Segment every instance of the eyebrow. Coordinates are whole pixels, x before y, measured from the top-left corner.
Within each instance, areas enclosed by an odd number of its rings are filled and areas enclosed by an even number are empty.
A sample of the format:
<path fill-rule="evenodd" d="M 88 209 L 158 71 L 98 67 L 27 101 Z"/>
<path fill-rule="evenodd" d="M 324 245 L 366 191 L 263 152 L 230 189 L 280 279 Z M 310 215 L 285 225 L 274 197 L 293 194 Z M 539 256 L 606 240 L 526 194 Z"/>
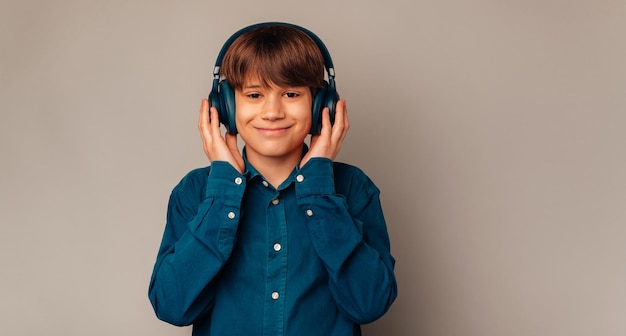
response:
<path fill-rule="evenodd" d="M 243 89 L 256 89 L 264 87 L 262 85 L 254 84 L 252 85 L 248 85 L 243 87 Z"/>

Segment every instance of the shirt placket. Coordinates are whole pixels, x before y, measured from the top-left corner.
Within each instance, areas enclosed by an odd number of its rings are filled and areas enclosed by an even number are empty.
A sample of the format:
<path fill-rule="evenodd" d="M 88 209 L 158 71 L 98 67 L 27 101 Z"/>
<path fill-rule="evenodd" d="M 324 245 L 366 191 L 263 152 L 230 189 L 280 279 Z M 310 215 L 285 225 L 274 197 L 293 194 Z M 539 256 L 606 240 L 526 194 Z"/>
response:
<path fill-rule="evenodd" d="M 267 206 L 267 239 L 266 243 L 267 257 L 266 282 L 265 293 L 264 335 L 271 336 L 284 334 L 284 328 L 287 268 L 287 225 L 284 204 L 281 199 L 281 193 L 274 191 Z"/>

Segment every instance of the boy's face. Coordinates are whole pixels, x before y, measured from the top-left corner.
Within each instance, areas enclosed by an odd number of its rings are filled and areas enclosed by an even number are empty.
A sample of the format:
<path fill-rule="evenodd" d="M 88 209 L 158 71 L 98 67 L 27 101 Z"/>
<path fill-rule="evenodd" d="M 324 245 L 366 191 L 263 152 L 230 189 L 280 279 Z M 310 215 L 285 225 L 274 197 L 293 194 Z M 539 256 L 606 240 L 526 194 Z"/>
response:
<path fill-rule="evenodd" d="M 253 78 L 246 78 L 242 90 L 235 90 L 236 126 L 239 134 L 246 144 L 246 152 L 249 160 L 270 159 L 300 159 L 303 143 L 311 128 L 312 118 L 311 110 L 312 106 L 312 94 L 309 87 L 291 87 L 263 86 L 260 81 Z"/>

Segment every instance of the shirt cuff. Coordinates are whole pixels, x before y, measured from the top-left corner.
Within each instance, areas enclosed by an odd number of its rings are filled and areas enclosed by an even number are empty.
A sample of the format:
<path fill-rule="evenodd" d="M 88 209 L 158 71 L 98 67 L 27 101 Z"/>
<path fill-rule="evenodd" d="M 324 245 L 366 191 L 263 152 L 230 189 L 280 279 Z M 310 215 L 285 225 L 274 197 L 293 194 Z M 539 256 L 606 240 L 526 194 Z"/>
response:
<path fill-rule="evenodd" d="M 305 197 L 315 195 L 331 195 L 335 193 L 334 175 L 333 166 L 333 161 L 327 158 L 317 158 L 312 158 L 299 170 L 296 176 L 296 193 L 297 197 Z"/>
<path fill-rule="evenodd" d="M 242 197 L 246 186 L 246 179 L 244 175 L 240 173 L 229 163 L 225 161 L 214 161 L 211 166 L 206 186 L 206 197 L 211 196 L 235 196 Z"/>

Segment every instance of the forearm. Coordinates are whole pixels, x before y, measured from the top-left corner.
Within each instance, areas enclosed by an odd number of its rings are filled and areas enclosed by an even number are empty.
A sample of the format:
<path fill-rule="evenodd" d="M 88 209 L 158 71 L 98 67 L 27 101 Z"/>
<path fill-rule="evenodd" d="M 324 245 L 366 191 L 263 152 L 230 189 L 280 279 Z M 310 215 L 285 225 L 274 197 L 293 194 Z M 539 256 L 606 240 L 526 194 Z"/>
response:
<path fill-rule="evenodd" d="M 160 319 L 175 325 L 189 325 L 206 310 L 210 309 L 214 295 L 214 290 L 211 285 L 222 266 L 222 258 L 216 255 L 188 231 L 158 262 L 154 269 L 149 290 L 149 296 L 156 314 Z M 203 261 L 203 267 L 198 267 L 199 260 Z"/>
<path fill-rule="evenodd" d="M 188 325 L 211 308 L 215 290 L 215 283 L 220 271 L 230 255 L 234 244 L 239 218 L 241 199 L 244 188 L 233 187 L 231 172 L 222 177 L 223 170 L 219 168 L 213 170 L 209 178 L 204 199 L 198 206 L 191 220 L 185 210 L 191 202 L 180 195 L 173 193 L 168 211 L 168 221 L 151 280 L 149 291 L 149 297 L 159 318 L 175 325 Z"/>
<path fill-rule="evenodd" d="M 324 202 L 318 199 L 313 207 L 314 214 L 309 221 L 309 228 L 317 254 L 322 260 L 328 272 L 330 289 L 339 307 L 354 321 L 363 324 L 376 320 L 388 310 L 397 295 L 397 290 L 394 272 L 394 261 L 388 250 L 374 248 L 371 243 L 365 240 L 362 233 L 359 229 L 363 225 L 357 220 L 352 218 L 344 207 L 338 206 L 337 201 L 327 197 Z"/>
<path fill-rule="evenodd" d="M 341 195 L 335 194 L 334 185 L 327 180 L 333 178 L 331 173 L 323 171 L 329 167 L 323 163 L 314 170 L 305 173 L 308 184 L 303 181 L 299 184 L 298 201 L 302 210 L 306 213 L 308 226 L 315 249 L 326 268 L 329 275 L 329 287 L 338 306 L 344 313 L 357 323 L 364 324 L 377 319 L 387 311 L 397 295 L 397 290 L 394 272 L 394 260 L 390 253 L 390 249 L 386 226 L 376 191 L 361 195 L 364 201 L 355 208 L 357 215 L 350 213 L 346 199 Z"/>

